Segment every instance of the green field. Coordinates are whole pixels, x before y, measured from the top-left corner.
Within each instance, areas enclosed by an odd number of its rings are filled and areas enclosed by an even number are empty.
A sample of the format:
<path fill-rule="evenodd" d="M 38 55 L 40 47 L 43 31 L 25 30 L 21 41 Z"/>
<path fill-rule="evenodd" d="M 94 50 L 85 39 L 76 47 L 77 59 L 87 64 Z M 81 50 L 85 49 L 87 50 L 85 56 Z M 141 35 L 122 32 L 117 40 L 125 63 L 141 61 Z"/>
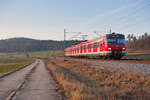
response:
<path fill-rule="evenodd" d="M 45 57 L 58 56 L 63 56 L 64 54 L 64 52 L 62 51 L 42 51 L 40 52 L 31 52 L 30 51 L 29 56 L 40 57 Z"/>
<path fill-rule="evenodd" d="M 34 61 L 33 59 L 21 58 L 12 58 L 4 57 L 0 57 L 0 77 L 7 74 L 12 72 L 18 69 L 26 66 L 30 64 Z"/>
<path fill-rule="evenodd" d="M 0 56 L 3 56 L 1 57 L 6 56 L 8 56 L 11 57 L 9 56 L 14 57 L 26 57 L 28 55 L 31 57 L 45 57 L 58 56 L 63 56 L 64 54 L 64 52 L 62 51 L 41 51 L 37 52 L 33 52 L 19 53 L 10 53 L 0 54 Z"/>

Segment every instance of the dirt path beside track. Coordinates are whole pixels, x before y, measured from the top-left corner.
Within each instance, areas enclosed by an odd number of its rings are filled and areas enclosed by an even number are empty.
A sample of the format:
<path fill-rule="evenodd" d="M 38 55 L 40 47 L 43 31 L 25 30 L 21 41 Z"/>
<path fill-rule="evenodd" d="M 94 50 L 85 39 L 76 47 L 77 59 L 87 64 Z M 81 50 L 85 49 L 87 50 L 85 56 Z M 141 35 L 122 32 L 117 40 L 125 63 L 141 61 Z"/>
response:
<path fill-rule="evenodd" d="M 4 77 L 0 78 L 0 100 L 6 100 L 6 99 L 12 92 L 16 90 L 16 89 L 24 79 L 24 77 L 25 77 L 27 73 L 29 73 L 32 68 L 38 63 L 38 61 L 37 59 L 34 63 L 26 67 L 11 74 Z"/>
<path fill-rule="evenodd" d="M 54 80 L 47 69 L 46 68 L 44 63 L 41 59 L 38 65 L 34 71 L 33 69 L 33 72 L 28 76 L 26 81 L 23 87 L 18 91 L 16 95 L 13 99 L 14 100 L 60 100 L 61 98 L 61 96 L 57 93 L 56 89 L 57 90 L 56 82 Z"/>
<path fill-rule="evenodd" d="M 53 78 L 52 77 L 49 72 L 49 70 L 47 70 L 43 61 L 38 59 L 32 64 L 26 67 L 25 68 L 11 74 L 2 78 L 0 78 L 0 100 L 60 100 L 63 98 L 57 92 L 57 85 Z"/>

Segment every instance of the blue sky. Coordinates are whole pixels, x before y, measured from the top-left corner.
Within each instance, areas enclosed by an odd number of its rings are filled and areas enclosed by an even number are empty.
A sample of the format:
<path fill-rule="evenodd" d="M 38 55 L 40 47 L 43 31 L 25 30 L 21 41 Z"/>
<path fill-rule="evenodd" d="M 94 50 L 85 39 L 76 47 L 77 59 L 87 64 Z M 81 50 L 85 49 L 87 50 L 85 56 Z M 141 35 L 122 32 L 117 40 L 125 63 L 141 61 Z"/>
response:
<path fill-rule="evenodd" d="M 103 34 L 108 32 L 110 28 L 114 31 L 126 34 L 130 33 L 134 33 L 135 35 L 139 35 L 145 32 L 150 33 L 150 0 L 0 0 L 0 39 L 15 37 L 26 37 L 38 39 L 42 39 L 63 40 L 63 29 L 65 28 L 69 31 L 81 32 L 84 34 L 88 34 L 90 38 L 98 37 L 92 32 L 96 31 L 100 33 L 97 34 Z M 67 33 L 67 39 L 71 38 L 73 34 Z"/>

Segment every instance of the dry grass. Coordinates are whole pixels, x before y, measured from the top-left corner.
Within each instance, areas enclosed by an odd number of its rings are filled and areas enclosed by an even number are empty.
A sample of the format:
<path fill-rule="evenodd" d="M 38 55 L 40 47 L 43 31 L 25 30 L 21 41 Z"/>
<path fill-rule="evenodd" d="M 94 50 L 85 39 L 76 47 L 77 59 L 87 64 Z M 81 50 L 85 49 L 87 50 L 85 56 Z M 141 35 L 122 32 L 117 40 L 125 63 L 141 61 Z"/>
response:
<path fill-rule="evenodd" d="M 65 94 L 69 100 L 150 100 L 149 94 L 150 88 L 150 77 L 131 73 L 127 72 L 122 72 L 118 71 L 115 69 L 105 69 L 99 68 L 95 66 L 88 67 L 86 64 L 79 62 L 72 61 L 68 61 L 64 62 L 63 60 L 58 59 L 56 60 L 46 60 L 48 67 L 49 68 L 56 79 L 65 91 Z"/>

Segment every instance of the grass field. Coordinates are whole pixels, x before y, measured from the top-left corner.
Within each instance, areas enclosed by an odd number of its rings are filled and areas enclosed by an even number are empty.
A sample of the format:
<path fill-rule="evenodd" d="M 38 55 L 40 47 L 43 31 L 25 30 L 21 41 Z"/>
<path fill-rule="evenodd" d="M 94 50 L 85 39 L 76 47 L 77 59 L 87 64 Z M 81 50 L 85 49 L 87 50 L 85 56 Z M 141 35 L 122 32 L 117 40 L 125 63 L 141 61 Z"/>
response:
<path fill-rule="evenodd" d="M 63 56 L 64 54 L 64 52 L 62 51 L 42 51 L 40 52 L 30 52 L 29 54 L 30 56 L 39 57 L 45 57 L 58 56 Z"/>
<path fill-rule="evenodd" d="M 50 60 L 46 60 L 48 67 L 51 71 L 51 72 L 63 89 L 66 96 L 67 96 L 68 100 L 150 100 L 150 92 L 149 94 L 150 88 L 150 77 L 139 74 L 136 74 L 123 71 L 119 71 L 116 69 L 104 69 L 99 67 L 93 66 L 89 67 L 85 64 L 80 62 L 74 61 L 68 61 L 64 62 L 63 60 L 57 59 L 48 59 Z"/>
<path fill-rule="evenodd" d="M 0 77 L 2 77 L 2 76 L 12 72 L 18 69 L 26 66 L 30 64 L 34 61 L 33 59 L 21 58 L 12 58 L 4 57 L 0 57 Z"/>
<path fill-rule="evenodd" d="M 137 51 L 131 49 L 127 49 L 126 52 L 127 55 L 139 55 L 146 54 L 150 54 L 150 50 Z"/>
<path fill-rule="evenodd" d="M 0 56 L 9 56 L 20 57 L 24 57 L 28 54 L 31 58 L 31 56 L 34 57 L 45 57 L 58 56 L 63 56 L 64 54 L 64 52 L 62 51 L 38 51 L 40 52 L 35 52 L 21 53 L 8 53 L 0 54 Z"/>

